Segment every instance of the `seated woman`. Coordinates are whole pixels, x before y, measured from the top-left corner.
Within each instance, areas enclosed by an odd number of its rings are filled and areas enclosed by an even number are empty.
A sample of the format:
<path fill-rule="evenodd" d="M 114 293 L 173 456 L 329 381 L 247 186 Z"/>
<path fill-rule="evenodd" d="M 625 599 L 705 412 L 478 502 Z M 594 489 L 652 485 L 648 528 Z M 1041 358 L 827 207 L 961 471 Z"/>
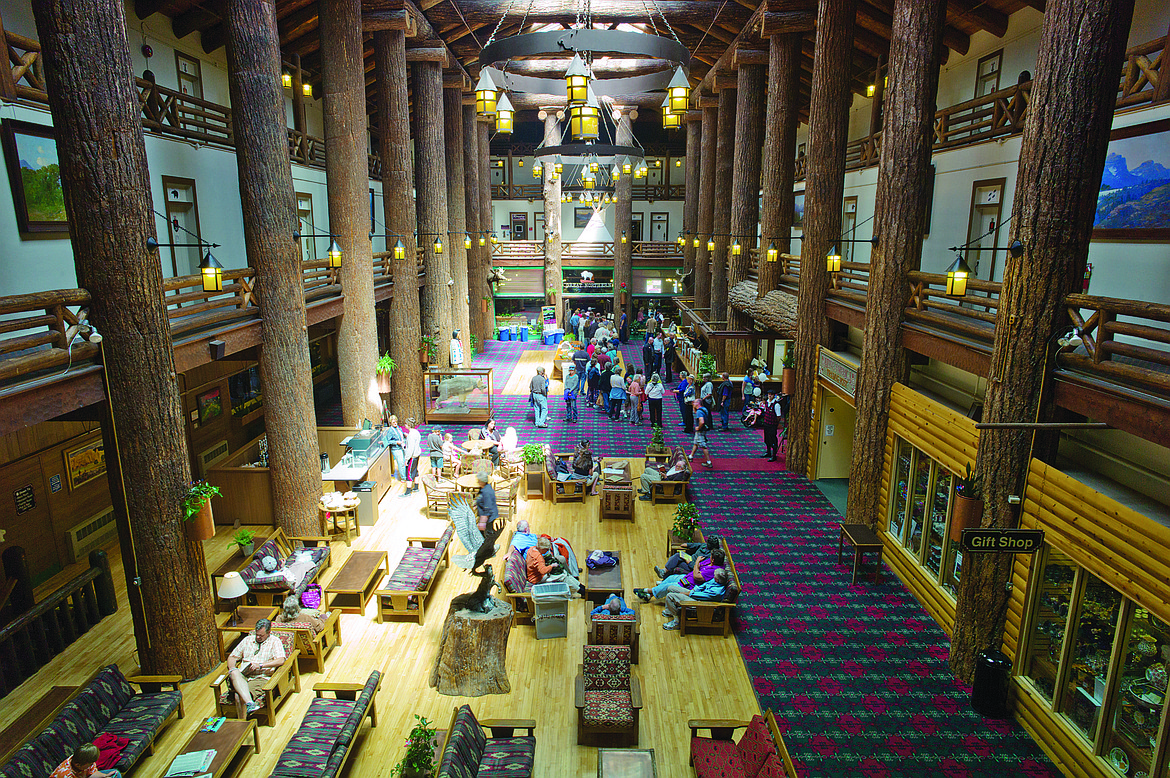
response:
<path fill-rule="evenodd" d="M 683 451 L 678 450 L 673 455 L 669 465 L 664 465 L 657 468 L 647 467 L 640 477 L 641 486 L 638 490 L 640 495 L 639 499 L 645 501 L 651 500 L 650 494 L 653 483 L 663 481 L 684 481 L 689 480 L 689 473 L 687 467 L 687 460 Z"/>
<path fill-rule="evenodd" d="M 655 566 L 655 571 L 661 580 L 673 575 L 684 575 L 693 570 L 695 564 L 703 558 L 708 558 L 717 550 L 721 551 L 722 547 L 721 536 L 713 534 L 705 538 L 702 544 L 692 543 L 667 559 L 663 567 Z"/>
<path fill-rule="evenodd" d="M 481 430 L 481 439 L 495 443 L 485 452 L 490 456 L 493 466 L 499 466 L 500 462 L 500 444 L 502 441 L 500 434 L 496 431 L 496 424 L 494 419 L 489 419 Z"/>
<path fill-rule="evenodd" d="M 309 623 L 314 633 L 320 633 L 323 629 L 330 614 L 329 610 L 323 613 L 316 609 L 302 607 L 298 597 L 293 594 L 283 600 L 281 611 L 274 620 L 276 624 L 301 623 Z"/>
<path fill-rule="evenodd" d="M 730 576 L 726 569 L 721 567 L 714 570 L 710 580 L 690 588 L 679 586 L 671 586 L 664 599 L 665 604 L 663 615 L 670 619 L 662 628 L 666 630 L 675 630 L 679 628 L 679 616 L 687 601 L 719 601 L 723 599 L 730 581 Z"/>
<path fill-rule="evenodd" d="M 543 535 L 538 538 L 536 546 L 529 548 L 525 556 L 527 577 L 528 581 L 532 584 L 559 582 L 564 582 L 568 584 L 571 592 L 576 592 L 579 596 L 584 597 L 585 592 L 584 588 L 576 578 L 569 574 L 565 561 L 557 557 L 552 550 L 552 540 L 547 536 Z"/>
<path fill-rule="evenodd" d="M 715 549 L 708 558 L 699 558 L 697 568 L 691 572 L 684 575 L 670 575 L 649 590 L 642 588 L 633 589 L 634 594 L 647 603 L 652 599 L 665 597 L 672 586 L 682 586 L 689 590 L 699 583 L 711 580 L 716 568 L 722 568 L 726 561 L 725 555 L 722 549 Z"/>
<path fill-rule="evenodd" d="M 595 490 L 600 474 L 600 461 L 594 459 L 590 448 L 590 443 L 587 439 L 583 439 L 576 446 L 572 468 L 572 472 L 569 476 L 570 480 L 585 480 L 592 494 Z"/>

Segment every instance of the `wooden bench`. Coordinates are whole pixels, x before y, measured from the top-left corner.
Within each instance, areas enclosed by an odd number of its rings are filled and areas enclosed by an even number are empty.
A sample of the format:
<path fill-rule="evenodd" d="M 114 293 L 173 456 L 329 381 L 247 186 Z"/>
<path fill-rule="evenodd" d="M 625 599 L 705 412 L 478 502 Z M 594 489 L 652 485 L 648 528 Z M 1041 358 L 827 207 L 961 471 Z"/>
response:
<path fill-rule="evenodd" d="M 250 590 L 246 596 L 249 604 L 259 604 L 262 597 L 271 597 L 271 605 L 279 607 L 285 598 L 291 594 L 300 594 L 311 583 L 315 582 L 331 563 L 331 556 L 328 551 L 332 539 L 325 536 L 287 536 L 283 529 L 279 528 L 258 547 L 239 569 Z M 299 548 L 326 548 L 323 557 L 318 564 L 297 586 L 295 591 L 286 585 L 269 585 L 253 582 L 250 569 L 265 552 L 271 551 L 274 546 L 277 552 L 276 557 L 284 562 Z"/>
<path fill-rule="evenodd" d="M 843 549 L 846 539 L 853 546 L 854 554 L 851 584 L 855 584 L 864 553 L 876 551 L 878 556 L 874 571 L 873 583 L 879 583 L 880 576 L 883 545 L 879 537 L 866 525 L 840 523 L 840 532 L 837 564 L 843 564 Z"/>
<path fill-rule="evenodd" d="M 682 480 L 661 480 L 651 484 L 650 494 L 652 505 L 661 502 L 679 503 L 687 502 L 687 491 L 690 480 L 693 476 L 693 469 L 689 459 L 682 447 L 676 447 L 666 454 L 648 454 L 645 461 L 645 468 L 656 467 L 669 464 L 677 453 L 681 453 L 686 463 L 687 476 Z"/>
<path fill-rule="evenodd" d="M 296 637 L 288 631 L 273 630 L 273 634 L 281 640 L 286 650 L 286 658 L 283 664 L 275 670 L 255 700 L 262 707 L 252 715 L 264 715 L 267 726 L 276 726 L 275 711 L 288 697 L 300 691 L 300 679 L 298 663 L 299 652 L 295 648 Z M 221 700 L 222 695 L 232 686 L 228 677 L 228 665 L 225 661 L 211 674 L 215 680 L 210 683 L 216 708 L 216 715 L 232 719 L 237 717 L 235 702 Z"/>
<path fill-rule="evenodd" d="M 441 569 L 449 566 L 451 542 L 455 529 L 449 522 L 442 536 L 438 538 L 408 537 L 406 550 L 393 571 L 373 593 L 377 601 L 377 621 L 382 624 L 386 617 L 398 617 L 403 616 L 414 619 L 421 625 L 425 617 L 425 602 Z"/>
<path fill-rule="evenodd" d="M 720 542 L 725 555 L 725 568 L 730 578 L 725 599 L 717 601 L 683 600 L 679 618 L 680 634 L 684 636 L 689 632 L 700 630 L 721 632 L 724 639 L 731 634 L 731 619 L 738 602 L 738 598 L 742 590 L 736 569 L 725 539 Z"/>
<path fill-rule="evenodd" d="M 546 450 L 546 457 L 545 468 L 543 472 L 544 486 L 547 499 L 554 503 L 569 501 L 585 502 L 587 480 L 579 478 L 572 478 L 562 481 L 556 478 L 556 461 L 561 460 L 567 462 L 571 470 L 573 461 L 575 457 L 575 453 L 552 453 Z"/>
<path fill-rule="evenodd" d="M 711 740 L 726 741 L 732 740 L 735 730 L 748 727 L 751 722 L 738 720 L 718 720 L 692 719 L 687 722 L 691 732 L 691 747 L 690 762 L 695 768 L 695 775 L 699 778 L 713 778 L 717 775 L 721 778 L 736 778 L 736 774 L 730 771 L 712 772 L 712 768 L 694 764 L 696 740 L 703 741 L 698 734 L 700 730 L 709 730 Z M 783 763 L 786 774 L 790 778 L 798 778 L 798 774 L 779 729 L 773 712 L 768 708 L 763 714 L 778 754 Z"/>
<path fill-rule="evenodd" d="M 321 632 L 315 632 L 311 626 L 303 626 L 291 623 L 287 624 L 274 623 L 271 628 L 275 631 L 286 631 L 293 632 L 295 636 L 295 647 L 302 659 L 312 659 L 316 664 L 316 671 L 323 673 L 325 660 L 334 647 L 341 645 L 342 641 L 339 618 L 342 611 L 334 610 L 326 620 L 325 625 Z"/>
<path fill-rule="evenodd" d="M 57 716 L 66 703 L 75 696 L 76 692 L 90 682 L 93 677 L 81 686 L 53 686 L 0 733 L 0 764 L 6 763 L 13 754 L 36 735 L 43 731 Z"/>

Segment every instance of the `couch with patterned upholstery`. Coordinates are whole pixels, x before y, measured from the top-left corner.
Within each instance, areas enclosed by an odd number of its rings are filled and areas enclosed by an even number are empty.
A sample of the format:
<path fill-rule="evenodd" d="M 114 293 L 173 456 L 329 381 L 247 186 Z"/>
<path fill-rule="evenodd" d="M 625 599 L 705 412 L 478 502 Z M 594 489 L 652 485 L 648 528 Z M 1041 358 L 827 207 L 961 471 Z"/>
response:
<path fill-rule="evenodd" d="M 454 525 L 449 522 L 440 538 L 407 537 L 408 544 L 396 568 L 374 593 L 378 600 L 377 620 L 380 624 L 387 616 L 403 616 L 417 620 L 420 625 L 424 622 L 426 600 L 439 571 L 450 564 L 450 545 L 454 532 Z"/>
<path fill-rule="evenodd" d="M 605 745 L 622 744 L 632 747 L 637 747 L 639 732 L 639 715 L 642 704 L 638 680 L 632 673 L 630 658 L 632 649 L 627 646 L 587 645 L 583 647 L 583 661 L 579 668 L 575 684 L 575 704 L 578 715 L 578 745 Z"/>
<path fill-rule="evenodd" d="M 591 614 L 593 603 L 585 600 L 586 641 L 587 645 L 625 645 L 631 647 L 631 663 L 638 664 L 640 613 L 615 615 L 609 613 Z"/>
<path fill-rule="evenodd" d="M 313 687 L 316 695 L 297 730 L 287 743 L 271 773 L 269 778 L 327 778 L 338 775 L 352 751 L 355 738 L 364 718 L 369 717 L 371 728 L 377 725 L 375 697 L 380 687 L 381 673 L 374 670 L 364 684 L 319 683 Z M 326 697 L 325 693 L 333 693 L 333 698 Z"/>
<path fill-rule="evenodd" d="M 797 773 L 779 730 L 773 712 L 769 709 L 762 715 L 756 715 L 749 721 L 721 720 L 691 720 L 687 723 L 691 731 L 690 761 L 698 778 L 797 778 Z M 732 740 L 734 731 L 741 728 L 745 730 L 738 742 Z M 709 730 L 712 737 L 699 737 L 698 732 L 704 729 Z"/>
<path fill-rule="evenodd" d="M 506 599 L 513 608 L 513 625 L 524 623 L 533 623 L 534 611 L 531 592 L 532 584 L 528 581 L 525 555 L 516 548 L 512 546 L 509 539 L 506 562 L 501 571 L 501 588 Z"/>
<path fill-rule="evenodd" d="M 524 778 L 532 777 L 536 742 L 533 734 L 537 723 L 533 720 L 478 720 L 467 704 L 455 709 L 446 735 L 438 774 L 439 778 Z M 514 736 L 517 729 L 527 730 L 525 736 Z M 484 729 L 491 731 L 491 738 L 485 734 Z"/>
<path fill-rule="evenodd" d="M 294 594 L 299 597 L 329 564 L 330 549 L 327 538 L 313 537 L 287 537 L 282 529 L 277 529 L 254 553 L 248 563 L 240 572 L 241 576 L 248 585 L 250 599 L 254 592 L 257 599 L 270 596 L 272 605 L 279 606 L 288 595 Z M 269 556 L 277 560 L 278 569 L 271 573 L 264 570 L 263 559 Z M 293 543 L 301 543 L 302 547 L 296 547 Z"/>
<path fill-rule="evenodd" d="M 109 665 L 96 673 L 61 709 L 54 720 L 38 735 L 18 750 L 0 770 L 2 778 L 45 778 L 79 746 L 104 733 L 128 739 L 128 743 L 112 767 L 124 773 L 137 763 L 142 755 L 153 753 L 153 742 L 160 730 L 173 719 L 184 716 L 179 676 L 155 676 L 125 677 L 115 665 Z M 142 691 L 136 692 L 132 684 L 138 685 Z"/>

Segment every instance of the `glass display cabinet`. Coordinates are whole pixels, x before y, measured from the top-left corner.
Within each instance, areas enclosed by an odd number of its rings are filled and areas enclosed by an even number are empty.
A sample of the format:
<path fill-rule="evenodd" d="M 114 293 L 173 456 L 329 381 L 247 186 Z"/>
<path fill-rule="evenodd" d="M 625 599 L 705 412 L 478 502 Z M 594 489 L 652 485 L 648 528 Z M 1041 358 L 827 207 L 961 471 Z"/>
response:
<path fill-rule="evenodd" d="M 492 417 L 494 409 L 493 368 L 444 369 L 431 368 L 423 371 L 423 384 L 425 419 L 427 423 L 453 423 L 482 424 Z"/>
<path fill-rule="evenodd" d="M 899 437 L 896 442 L 891 504 L 889 508 L 888 531 L 932 576 L 953 598 L 956 594 L 958 577 L 962 562 L 962 555 L 958 545 L 949 542 L 948 531 L 954 487 L 954 476 L 937 462 Z"/>

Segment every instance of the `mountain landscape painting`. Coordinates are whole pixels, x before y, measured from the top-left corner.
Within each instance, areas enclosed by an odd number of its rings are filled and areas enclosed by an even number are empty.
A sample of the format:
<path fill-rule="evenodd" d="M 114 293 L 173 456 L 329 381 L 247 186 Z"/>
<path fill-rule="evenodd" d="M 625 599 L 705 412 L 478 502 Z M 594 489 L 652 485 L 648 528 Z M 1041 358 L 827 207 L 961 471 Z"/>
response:
<path fill-rule="evenodd" d="M 67 232 L 68 230 L 57 150 L 52 128 L 19 121 L 5 120 L 4 125 L 4 148 L 17 219 L 22 232 Z"/>
<path fill-rule="evenodd" d="M 1170 238 L 1170 121 L 1161 121 L 1115 131 L 1110 143 L 1098 197 L 1094 223 L 1094 237 L 1133 237 Z"/>

